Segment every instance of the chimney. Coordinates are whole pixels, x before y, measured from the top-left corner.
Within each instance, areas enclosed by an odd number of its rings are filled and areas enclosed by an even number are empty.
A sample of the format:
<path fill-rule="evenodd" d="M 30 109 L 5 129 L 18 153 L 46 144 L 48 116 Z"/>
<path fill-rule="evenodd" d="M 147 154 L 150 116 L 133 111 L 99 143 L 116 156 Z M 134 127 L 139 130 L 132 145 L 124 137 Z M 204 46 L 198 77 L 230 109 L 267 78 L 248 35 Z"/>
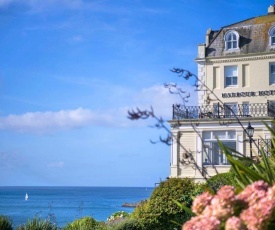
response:
<path fill-rule="evenodd" d="M 210 42 L 210 35 L 212 30 L 210 27 L 207 31 L 206 36 L 206 46 L 207 48 Z"/>
<path fill-rule="evenodd" d="M 270 5 L 268 8 L 268 15 L 273 14 L 275 14 L 275 5 Z"/>
<path fill-rule="evenodd" d="M 198 58 L 205 58 L 205 47 L 206 49 L 205 44 L 199 44 L 198 47 Z"/>

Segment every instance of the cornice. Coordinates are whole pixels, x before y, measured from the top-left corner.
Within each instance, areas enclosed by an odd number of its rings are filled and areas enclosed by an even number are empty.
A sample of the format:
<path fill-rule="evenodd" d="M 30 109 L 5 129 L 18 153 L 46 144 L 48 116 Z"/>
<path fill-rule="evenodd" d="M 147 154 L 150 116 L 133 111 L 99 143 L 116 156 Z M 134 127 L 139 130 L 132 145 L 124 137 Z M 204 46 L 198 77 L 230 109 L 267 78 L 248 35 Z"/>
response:
<path fill-rule="evenodd" d="M 214 59 L 214 61 L 211 57 L 211 59 L 206 58 L 206 63 L 210 64 L 221 63 L 236 62 L 253 61 L 268 59 L 275 59 L 275 54 L 269 55 L 264 54 L 260 56 L 252 56 L 234 57 L 227 57 L 225 60 L 225 57 L 222 57 L 222 59 Z"/>

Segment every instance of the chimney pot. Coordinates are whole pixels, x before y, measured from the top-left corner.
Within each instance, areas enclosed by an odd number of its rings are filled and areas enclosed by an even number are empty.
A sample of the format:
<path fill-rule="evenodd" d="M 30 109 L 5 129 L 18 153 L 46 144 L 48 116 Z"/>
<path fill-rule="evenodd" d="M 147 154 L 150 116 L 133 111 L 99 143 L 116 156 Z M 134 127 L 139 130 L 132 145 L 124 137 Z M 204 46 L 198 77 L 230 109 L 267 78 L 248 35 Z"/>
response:
<path fill-rule="evenodd" d="M 270 5 L 268 8 L 268 14 L 275 14 L 275 5 Z"/>

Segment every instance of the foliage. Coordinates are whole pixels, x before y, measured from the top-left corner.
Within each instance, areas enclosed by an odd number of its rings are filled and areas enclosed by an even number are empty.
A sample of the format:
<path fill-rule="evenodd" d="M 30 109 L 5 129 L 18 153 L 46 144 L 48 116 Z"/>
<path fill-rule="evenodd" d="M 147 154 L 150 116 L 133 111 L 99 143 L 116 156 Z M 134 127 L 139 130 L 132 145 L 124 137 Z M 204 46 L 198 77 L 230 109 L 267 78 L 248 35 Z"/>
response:
<path fill-rule="evenodd" d="M 206 191 L 208 187 L 209 188 L 214 191 L 218 191 L 223 185 L 236 185 L 235 175 L 232 171 L 225 173 L 221 173 L 212 177 L 206 181 L 205 187 L 206 185 Z"/>
<path fill-rule="evenodd" d="M 191 215 L 183 210 L 174 202 L 175 200 L 180 203 L 184 203 L 187 207 L 191 207 L 192 201 L 194 197 L 202 192 L 203 190 L 201 185 L 195 183 L 193 179 L 185 178 L 184 179 L 178 178 L 171 178 L 167 180 L 162 182 L 156 187 L 148 201 L 142 204 L 135 209 L 131 217 L 138 219 L 143 229 L 153 229 L 164 230 L 175 229 L 179 228 L 179 223 L 181 224 L 190 219 Z"/>
<path fill-rule="evenodd" d="M 12 222 L 10 218 L 6 216 L 2 215 L 0 215 L 0 230 L 10 230 L 14 229 L 12 227 Z"/>
<path fill-rule="evenodd" d="M 111 229 L 114 230 L 140 230 L 142 229 L 140 225 L 138 220 L 137 219 L 127 218 L 117 224 L 113 225 Z"/>
<path fill-rule="evenodd" d="M 71 223 L 67 224 L 63 229 L 64 230 L 102 230 L 106 229 L 106 225 L 101 222 L 97 222 L 94 218 L 90 217 L 84 217 L 80 219 L 78 219 L 76 220 Z"/>
<path fill-rule="evenodd" d="M 122 219 L 124 219 L 130 216 L 130 214 L 124 211 L 119 211 L 114 213 L 109 217 L 107 218 L 107 222 L 112 222 L 110 223 L 115 222 L 116 222 Z"/>
<path fill-rule="evenodd" d="M 274 229 L 273 223 L 275 219 L 274 212 L 275 214 L 275 185 L 271 187 L 263 181 L 257 181 L 246 187 L 242 192 L 237 195 L 235 193 L 235 188 L 232 186 L 223 186 L 216 195 L 212 195 L 206 191 L 195 199 L 192 206 L 192 211 L 197 215 L 183 225 L 183 230 L 199 229 L 217 229 L 238 230 L 242 230 L 249 229 L 247 230 L 259 229 L 263 230 Z"/>
<path fill-rule="evenodd" d="M 48 219 L 35 218 L 31 220 L 28 220 L 26 224 L 25 225 L 21 225 L 16 229 L 19 230 L 56 230 L 59 228 Z"/>
<path fill-rule="evenodd" d="M 225 146 L 222 142 L 218 140 L 220 146 L 227 158 L 230 163 L 231 163 L 232 169 L 236 175 L 237 182 L 243 189 L 247 186 L 256 181 L 262 180 L 271 185 L 275 183 L 275 148 L 273 147 L 269 149 L 270 157 L 266 152 L 264 148 L 260 146 L 260 155 L 257 159 L 259 163 L 256 162 L 252 159 L 242 156 L 237 153 L 232 153 L 230 149 Z M 265 123 L 264 123 L 267 128 L 273 136 L 272 141 L 272 145 L 275 146 L 275 130 L 271 128 Z M 245 162 L 249 162 L 253 166 L 248 166 Z"/>

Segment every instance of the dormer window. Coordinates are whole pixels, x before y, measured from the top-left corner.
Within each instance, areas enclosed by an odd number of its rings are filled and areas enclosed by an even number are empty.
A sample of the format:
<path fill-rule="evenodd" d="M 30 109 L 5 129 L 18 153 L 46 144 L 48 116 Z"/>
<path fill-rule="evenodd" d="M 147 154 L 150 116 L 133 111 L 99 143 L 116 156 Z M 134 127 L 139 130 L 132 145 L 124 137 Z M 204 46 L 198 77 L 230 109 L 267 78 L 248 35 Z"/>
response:
<path fill-rule="evenodd" d="M 239 34 L 235 31 L 228 31 L 225 35 L 224 39 L 225 41 L 225 48 L 226 50 L 237 49 L 239 48 Z"/>
<path fill-rule="evenodd" d="M 275 45 L 275 26 L 273 27 L 269 30 L 270 41 L 270 45 L 272 46 Z"/>

